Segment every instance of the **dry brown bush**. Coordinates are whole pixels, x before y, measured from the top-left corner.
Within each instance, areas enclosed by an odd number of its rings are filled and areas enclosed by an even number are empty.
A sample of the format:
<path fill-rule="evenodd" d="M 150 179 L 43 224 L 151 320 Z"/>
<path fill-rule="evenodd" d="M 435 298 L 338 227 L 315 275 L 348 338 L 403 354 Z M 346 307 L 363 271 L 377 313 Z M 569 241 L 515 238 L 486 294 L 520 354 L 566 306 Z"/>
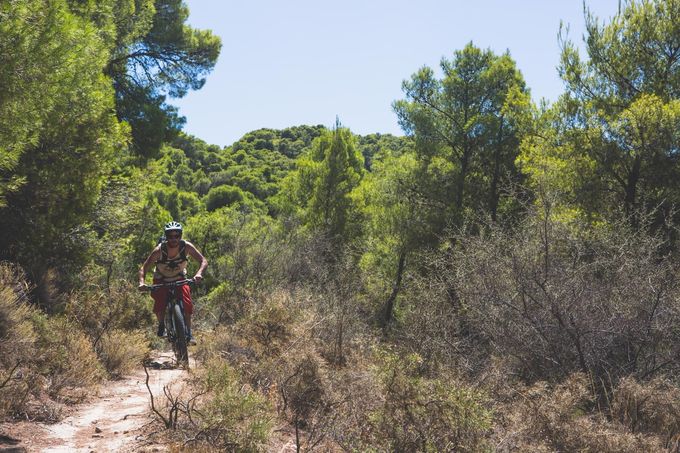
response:
<path fill-rule="evenodd" d="M 329 391 L 328 364 L 317 350 L 319 341 L 315 336 L 324 322 L 311 308 L 305 309 L 300 306 L 313 306 L 305 292 L 294 294 L 278 290 L 265 300 L 264 304 L 253 310 L 232 326 L 222 326 L 203 338 L 196 355 L 202 362 L 209 362 L 217 358 L 228 361 L 239 372 L 246 383 L 265 397 L 277 408 L 280 417 L 290 422 L 296 434 L 298 445 L 307 450 L 325 448 L 326 427 L 333 419 L 333 414 L 328 412 L 334 401 Z"/>
<path fill-rule="evenodd" d="M 264 305 L 254 308 L 237 323 L 229 326 L 219 326 L 210 333 L 202 336 L 195 357 L 205 363 L 217 358 L 227 361 L 238 370 L 245 380 L 257 390 L 267 393 L 276 380 L 279 369 L 287 356 L 296 352 L 292 348 L 307 341 L 309 318 L 296 307 L 295 303 L 287 293 L 277 292 L 267 299 Z"/>
<path fill-rule="evenodd" d="M 540 452 L 563 451 L 574 451 L 612 453 L 658 452 L 666 451 L 656 438 L 630 432 L 619 424 L 609 422 L 601 415 L 592 411 L 595 398 L 590 381 L 582 374 L 576 373 L 559 385 L 551 386 L 544 382 L 539 382 L 528 388 L 519 390 L 515 399 L 497 410 L 500 419 L 496 431 L 497 442 L 496 450 L 501 452 L 518 451 L 535 451 Z"/>
<path fill-rule="evenodd" d="M 464 358 L 471 371 L 482 370 L 488 357 L 499 356 L 514 360 L 514 372 L 529 382 L 544 380 L 559 382 L 575 371 L 592 375 L 596 383 L 615 383 L 629 374 L 644 380 L 659 374 L 680 372 L 680 331 L 676 327 L 680 321 L 680 289 L 677 267 L 671 258 L 660 253 L 663 244 L 657 238 L 621 225 L 581 229 L 537 215 L 514 231 L 492 227 L 484 235 L 458 237 L 456 249 L 435 255 L 432 261 L 432 273 L 418 285 L 428 288 L 431 299 L 421 298 L 413 310 L 427 337 L 420 343 L 439 346 L 434 351 L 444 358 L 447 350 L 441 339 L 446 339 L 454 362 L 470 351 L 479 351 Z M 420 312 L 429 312 L 439 320 L 427 324 Z"/>
<path fill-rule="evenodd" d="M 326 391 L 329 396 L 327 410 L 321 414 L 323 423 L 314 423 L 317 428 L 316 438 L 326 439 L 340 450 L 345 451 L 364 451 L 379 450 L 379 445 L 371 445 L 372 439 L 373 426 L 370 422 L 369 417 L 380 409 L 383 399 L 382 394 L 383 390 L 377 376 L 372 372 L 370 362 L 369 361 L 348 363 L 345 367 L 333 369 L 329 374 L 328 387 Z"/>
<path fill-rule="evenodd" d="M 315 313 L 318 322 L 314 329 L 313 335 L 319 352 L 329 363 L 335 366 L 343 366 L 352 361 L 354 356 L 370 354 L 370 348 L 374 336 L 372 332 L 373 310 L 366 302 L 362 296 L 361 276 L 357 274 L 355 265 L 350 258 L 344 258 L 330 268 L 328 274 L 309 289 L 301 302 L 306 309 Z"/>
<path fill-rule="evenodd" d="M 489 360 L 488 350 L 476 344 L 475 332 L 466 331 L 462 323 L 465 313 L 451 303 L 442 288 L 435 281 L 424 278 L 410 279 L 407 286 L 401 293 L 401 300 L 399 309 L 401 322 L 398 328 L 393 329 L 391 334 L 395 342 L 418 353 L 423 359 L 423 370 L 434 375 L 439 372 L 463 374 L 479 372 L 482 365 Z"/>
<path fill-rule="evenodd" d="M 149 345 L 143 332 L 139 331 L 114 330 L 105 334 L 102 338 L 99 345 L 98 352 L 99 357 L 105 369 L 112 378 L 120 377 L 138 368 L 143 361 L 148 355 L 150 351 Z"/>
<path fill-rule="evenodd" d="M 127 281 L 112 281 L 104 289 L 97 284 L 87 285 L 82 289 L 70 295 L 65 307 L 65 315 L 71 320 L 77 323 L 90 337 L 96 349 L 104 336 L 115 330 L 133 330 L 150 326 L 152 322 L 152 316 L 150 311 L 151 299 L 145 294 L 141 294 Z M 82 277 L 88 281 L 96 281 L 96 276 L 86 274 Z"/>
<path fill-rule="evenodd" d="M 328 370 L 325 361 L 311 348 L 302 346 L 295 353 L 284 358 L 279 365 L 275 383 L 281 397 L 279 411 L 294 427 L 297 447 L 307 451 L 311 451 L 321 444 L 325 437 L 325 429 L 327 425 L 333 418 L 331 411 L 333 400 L 330 392 Z"/>
<path fill-rule="evenodd" d="M 18 268 L 3 263 L 0 267 L 0 416 L 4 417 L 13 414 L 23 414 L 29 418 L 54 419 L 55 413 L 47 396 L 65 402 L 81 401 L 105 375 L 95 353 L 91 341 L 77 323 L 70 322 L 63 316 L 48 317 L 28 302 L 30 289 Z"/>
<path fill-rule="evenodd" d="M 259 306 L 239 321 L 235 326 L 235 333 L 241 337 L 258 354 L 265 356 L 276 356 L 282 353 L 287 345 L 293 340 L 294 332 L 297 325 L 303 321 L 302 314 L 288 294 L 283 292 L 278 292 L 271 295 L 265 303 Z"/>
<path fill-rule="evenodd" d="M 232 324 L 246 315 L 256 303 L 254 296 L 242 289 L 237 290 L 234 282 L 224 282 L 211 291 L 203 300 L 205 305 L 196 307 L 198 316 L 202 311 L 204 316 L 196 317 L 197 322 L 205 321 L 209 321 L 210 325 L 219 324 L 228 325 Z"/>
<path fill-rule="evenodd" d="M 94 350 L 92 342 L 86 334 L 78 329 L 78 325 L 63 318 L 51 318 L 40 326 L 40 348 L 44 352 L 39 363 L 40 371 L 48 379 L 47 390 L 51 397 L 68 402 L 76 402 L 85 398 L 91 391 L 92 387 L 99 383 L 105 377 L 105 373 Z"/>
<path fill-rule="evenodd" d="M 5 263 L 0 263 L 0 419 L 21 411 L 30 393 L 39 387 L 40 378 L 35 371 L 35 361 L 38 354 L 37 344 L 38 337 L 33 327 L 33 318 L 39 316 L 38 311 L 29 305 L 27 296 L 29 289 L 21 271 L 17 268 Z"/>
<path fill-rule="evenodd" d="M 248 386 L 243 384 L 239 375 L 230 365 L 218 359 L 211 359 L 196 373 L 188 384 L 181 389 L 164 388 L 165 398 L 155 403 L 155 409 L 167 427 L 177 430 L 175 437 L 183 436 L 183 447 L 195 451 L 264 451 L 275 414 L 266 399 Z"/>
<path fill-rule="evenodd" d="M 485 398 L 481 393 L 459 382 L 453 380 L 425 378 L 420 371 L 422 360 L 418 355 L 397 355 L 390 351 L 380 351 L 377 360 L 380 365 L 376 369 L 382 389 L 380 405 L 368 414 L 366 422 L 370 424 L 368 443 L 373 447 L 386 446 L 389 451 L 452 451 L 471 452 L 483 450 L 488 447 L 486 442 L 491 426 L 491 415 L 484 406 Z"/>
<path fill-rule="evenodd" d="M 658 378 L 646 383 L 638 383 L 632 378 L 623 378 L 614 392 L 611 408 L 611 415 L 633 433 L 645 433 L 658 435 L 663 445 L 671 451 L 680 451 L 680 389 L 667 379 Z"/>
<path fill-rule="evenodd" d="M 254 307 L 263 305 L 270 296 L 281 288 L 292 288 L 317 280 L 318 276 L 324 274 L 327 266 L 325 260 L 330 246 L 327 238 L 303 235 L 291 225 L 286 225 L 281 231 L 263 223 L 247 224 L 253 220 L 243 216 L 234 224 L 233 233 L 222 243 L 216 260 L 211 266 L 211 275 L 222 283 L 209 294 L 204 300 L 213 318 L 207 324 L 233 324 L 249 314 Z"/>

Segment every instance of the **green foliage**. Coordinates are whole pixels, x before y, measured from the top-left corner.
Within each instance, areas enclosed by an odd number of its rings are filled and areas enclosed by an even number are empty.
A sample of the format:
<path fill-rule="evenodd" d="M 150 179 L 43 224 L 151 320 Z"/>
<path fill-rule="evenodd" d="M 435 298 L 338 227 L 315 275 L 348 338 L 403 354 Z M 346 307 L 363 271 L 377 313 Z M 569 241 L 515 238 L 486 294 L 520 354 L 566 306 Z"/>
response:
<path fill-rule="evenodd" d="M 272 198 L 279 192 L 281 180 L 294 168 L 294 158 L 308 148 L 314 138 L 319 136 L 324 127 L 299 126 L 281 130 L 261 129 L 247 134 L 228 148 L 221 149 L 213 145 L 209 145 L 197 138 L 181 134 L 172 141 L 172 148 L 167 147 L 162 150 L 160 159 L 152 162 L 151 166 L 157 174 L 159 182 L 169 188 L 176 187 L 181 190 L 194 192 L 203 199 L 207 210 L 211 211 L 241 200 L 241 206 L 247 210 L 258 210 L 265 207 L 272 213 L 276 213 Z M 179 210 L 161 202 L 173 215 Z"/>
<path fill-rule="evenodd" d="M 565 133 L 564 125 L 567 121 L 562 101 L 534 115 L 532 133 L 528 134 L 522 141 L 520 154 L 515 162 L 527 177 L 527 184 L 535 195 L 538 203 L 551 206 L 551 212 L 554 217 L 566 222 L 588 220 L 597 221 L 599 212 L 598 199 L 605 187 L 597 176 L 595 161 L 585 154 L 574 151 L 582 146 L 580 141 L 567 139 L 572 135 Z"/>
<path fill-rule="evenodd" d="M 3 2 L 0 6 L 0 103 L 0 114 L 2 118 L 13 120 L 0 122 L 0 208 L 5 205 L 5 194 L 17 189 L 23 179 L 13 171 L 16 167 L 22 153 L 31 143 L 35 143 L 40 125 L 43 119 L 40 113 L 40 108 L 48 108 L 53 99 L 43 97 L 46 90 L 52 89 L 58 79 L 58 75 L 48 69 L 48 61 L 58 62 L 63 59 L 66 52 L 63 41 L 56 39 L 58 19 L 53 11 L 35 7 L 35 2 L 23 1 L 24 2 Z"/>
<path fill-rule="evenodd" d="M 411 147 L 411 141 L 409 137 L 399 137 L 388 134 L 383 134 L 377 133 L 364 136 L 357 136 L 357 146 L 364 158 L 364 163 L 366 170 L 372 171 L 372 163 L 374 159 L 379 158 L 380 154 L 400 155 Z"/>
<path fill-rule="evenodd" d="M 216 313 L 217 318 L 221 322 L 234 319 L 233 313 L 240 313 L 244 306 L 251 302 L 251 298 L 262 289 L 271 287 L 272 282 L 279 280 L 286 255 L 275 252 L 285 247 L 280 242 L 280 237 L 274 234 L 272 220 L 261 212 L 244 209 L 242 205 L 222 208 L 190 218 L 187 222 L 186 237 L 201 250 L 210 261 L 209 271 L 201 287 L 210 293 L 207 303 Z"/>
<path fill-rule="evenodd" d="M 230 206 L 244 201 L 244 193 L 240 188 L 226 185 L 223 185 L 212 188 L 205 197 L 205 203 L 207 211 L 213 211 L 221 207 Z"/>
<path fill-rule="evenodd" d="M 521 135 L 520 120 L 529 104 L 528 93 L 521 75 L 509 55 L 496 56 L 490 50 L 484 51 L 469 43 L 463 50 L 455 52 L 452 60 L 442 59 L 441 66 L 444 76 L 441 80 L 436 79 L 433 69 L 424 66 L 402 85 L 407 99 L 396 101 L 393 105 L 401 126 L 407 134 L 414 137 L 422 181 L 420 195 L 444 217 L 443 224 L 451 222 L 460 226 L 470 213 L 481 211 L 495 220 L 501 211 L 504 200 L 502 189 L 505 184 L 518 181 L 518 173 L 514 165 Z"/>
<path fill-rule="evenodd" d="M 306 226 L 313 230 L 327 234 L 336 242 L 342 242 L 356 235 L 358 226 L 355 217 L 357 212 L 353 194 L 354 189 L 358 186 L 363 176 L 363 157 L 357 150 L 354 137 L 348 129 L 342 128 L 338 124 L 335 130 L 326 132 L 315 141 L 310 151 L 297 160 L 296 169 L 283 184 L 284 190 L 280 197 L 280 205 L 286 213 L 300 213 Z"/>
<path fill-rule="evenodd" d="M 155 187 L 153 191 L 153 196 L 161 207 L 169 213 L 169 218 L 175 219 L 179 221 L 184 221 L 189 217 L 198 213 L 202 207 L 201 201 L 195 193 L 182 191 L 172 186 L 168 187 Z"/>
<path fill-rule="evenodd" d="M 25 181 L 19 189 L 11 193 L 0 219 L 0 227 L 4 232 L 0 244 L 0 257 L 20 263 L 39 284 L 48 268 L 82 264 L 86 260 L 88 235 L 83 227 L 89 220 L 104 179 L 110 169 L 115 152 L 126 143 L 126 128 L 118 122 L 113 114 L 114 98 L 110 82 L 101 72 L 108 59 L 107 46 L 100 40 L 97 28 L 85 20 L 70 13 L 64 1 L 57 1 L 29 9 L 17 8 L 14 12 L 27 14 L 23 19 L 35 29 L 26 36 L 49 37 L 51 51 L 48 56 L 39 51 L 36 56 L 45 60 L 35 63 L 45 72 L 51 73 L 41 90 L 41 98 L 47 102 L 40 107 L 37 128 L 30 133 L 33 137 L 23 148 L 17 165 L 10 178 Z M 29 48 L 38 44 L 27 42 Z M 31 107 L 30 97 L 26 106 Z"/>
<path fill-rule="evenodd" d="M 369 416 L 372 427 L 373 445 L 387 445 L 390 451 L 421 451 L 425 452 L 448 451 L 479 451 L 487 447 L 485 438 L 491 426 L 491 414 L 482 405 L 484 397 L 474 390 L 456 383 L 429 379 L 420 376 L 418 370 L 422 359 L 416 355 L 401 357 L 389 352 L 383 352 L 379 358 L 380 366 L 378 370 L 384 393 L 384 401 L 381 407 Z"/>
<path fill-rule="evenodd" d="M 385 321 L 389 321 L 393 315 L 396 299 L 404 272 L 412 253 L 436 242 L 435 234 L 438 217 L 429 207 L 420 203 L 417 196 L 418 190 L 417 176 L 418 164 L 415 152 L 404 151 L 400 156 L 387 155 L 374 162 L 372 173 L 365 178 L 359 191 L 367 218 L 365 249 L 359 264 L 366 276 L 365 280 L 368 290 L 374 297 L 385 298 L 389 291 L 391 295 L 383 308 Z"/>
<path fill-rule="evenodd" d="M 207 364 L 205 372 L 199 378 L 198 384 L 203 392 L 207 393 L 206 401 L 200 409 L 199 428 L 199 439 L 203 438 L 212 446 L 223 449 L 231 449 L 239 451 L 263 451 L 272 426 L 273 415 L 267 401 L 259 394 L 240 384 L 238 375 L 234 369 L 220 360 L 215 360 Z"/>
<path fill-rule="evenodd" d="M 115 20 L 117 35 L 110 59 L 106 67 L 106 73 L 113 79 L 116 92 L 118 117 L 131 125 L 134 151 L 141 157 L 146 158 L 157 155 L 161 145 L 174 137 L 183 122 L 178 116 L 175 108 L 165 103 L 166 95 L 182 97 L 191 89 L 200 89 L 205 81 L 205 75 L 211 71 L 215 64 L 221 48 L 220 39 L 208 31 L 194 29 L 186 24 L 190 12 L 181 0 L 142 0 L 144 1 L 119 3 L 116 7 Z"/>
<path fill-rule="evenodd" d="M 261 129 L 247 133 L 238 141 L 232 145 L 232 152 L 236 152 L 240 150 L 247 150 L 248 154 L 257 156 L 261 152 L 266 150 L 275 152 L 292 159 L 298 157 L 325 129 L 322 125 L 316 126 L 300 126 L 288 128 L 280 131 L 269 129 Z M 266 152 L 261 154 L 266 156 Z"/>
<path fill-rule="evenodd" d="M 676 0 L 661 0 L 645 2 L 626 1 L 619 13 L 607 24 L 601 23 L 590 13 L 586 14 L 587 32 L 585 39 L 588 60 L 582 61 L 574 44 L 564 40 L 560 73 L 567 86 L 567 92 L 559 105 L 561 122 L 551 142 L 561 144 L 562 151 L 554 162 L 557 166 L 569 166 L 570 161 L 585 162 L 592 170 L 578 176 L 581 181 L 569 184 L 572 188 L 566 201 L 589 215 L 626 216 L 635 224 L 641 213 L 658 212 L 658 225 L 679 198 L 676 156 L 680 140 L 680 111 L 678 105 L 680 85 L 676 50 L 679 30 L 676 18 L 680 12 L 680 3 Z M 595 188 L 595 195 L 572 189 L 588 186 Z M 548 178 L 552 185 L 561 185 L 553 178 Z"/>
<path fill-rule="evenodd" d="M 119 278 L 126 278 L 130 269 L 136 269 L 157 243 L 164 224 L 173 218 L 152 193 L 139 190 L 140 187 L 144 187 L 143 174 L 139 172 L 129 178 L 123 178 L 110 180 L 99 203 L 96 213 L 95 228 L 99 235 L 94 250 L 94 262 L 106 269 L 108 278 L 115 276 Z M 110 243 L 119 245 L 118 253 L 111 253 Z"/>

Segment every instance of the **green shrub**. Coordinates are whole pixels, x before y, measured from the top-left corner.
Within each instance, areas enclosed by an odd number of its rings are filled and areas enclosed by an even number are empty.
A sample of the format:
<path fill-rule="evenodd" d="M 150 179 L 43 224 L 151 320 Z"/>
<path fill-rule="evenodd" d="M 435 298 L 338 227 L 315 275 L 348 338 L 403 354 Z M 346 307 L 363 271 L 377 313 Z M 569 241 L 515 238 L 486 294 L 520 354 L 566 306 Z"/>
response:
<path fill-rule="evenodd" d="M 213 211 L 219 208 L 242 202 L 244 199 L 244 193 L 240 188 L 228 185 L 221 185 L 210 189 L 205 197 L 205 203 L 207 211 Z"/>
<path fill-rule="evenodd" d="M 205 393 L 196 411 L 198 427 L 193 428 L 201 433 L 198 438 L 212 446 L 233 451 L 263 451 L 269 436 L 274 417 L 270 406 L 264 397 L 242 384 L 236 371 L 227 364 L 216 359 L 207 364 L 204 372 L 198 379 L 197 386 L 199 393 Z"/>
<path fill-rule="evenodd" d="M 454 381 L 423 378 L 418 371 L 422 361 L 416 354 L 401 358 L 391 352 L 381 351 L 378 358 L 380 365 L 376 371 L 382 386 L 382 403 L 367 415 L 372 429 L 368 433 L 368 442 L 371 447 L 379 449 L 386 448 L 390 451 L 443 451 L 476 452 L 484 448 L 491 428 L 491 414 L 483 405 L 485 398 L 478 392 Z"/>

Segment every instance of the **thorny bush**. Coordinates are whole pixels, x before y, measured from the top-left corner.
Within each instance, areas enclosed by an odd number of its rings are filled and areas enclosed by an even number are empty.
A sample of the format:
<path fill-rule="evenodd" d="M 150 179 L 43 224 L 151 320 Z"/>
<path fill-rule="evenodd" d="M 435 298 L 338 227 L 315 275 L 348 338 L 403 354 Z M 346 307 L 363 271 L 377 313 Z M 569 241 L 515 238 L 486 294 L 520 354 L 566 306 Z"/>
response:
<path fill-rule="evenodd" d="M 483 350 L 486 357 L 497 356 L 512 358 L 514 372 L 527 381 L 563 379 L 576 371 L 590 375 L 603 391 L 624 376 L 646 379 L 665 373 L 677 374 L 680 369 L 680 328 L 680 289 L 677 266 L 670 257 L 661 253 L 663 242 L 641 230 L 635 231 L 624 225 L 604 226 L 578 230 L 556 221 L 536 215 L 514 232 L 493 228 L 486 234 L 475 237 L 459 237 L 457 248 L 434 262 L 440 285 L 440 298 L 449 301 L 453 330 L 474 348 Z M 479 370 L 480 363 L 470 365 Z"/>

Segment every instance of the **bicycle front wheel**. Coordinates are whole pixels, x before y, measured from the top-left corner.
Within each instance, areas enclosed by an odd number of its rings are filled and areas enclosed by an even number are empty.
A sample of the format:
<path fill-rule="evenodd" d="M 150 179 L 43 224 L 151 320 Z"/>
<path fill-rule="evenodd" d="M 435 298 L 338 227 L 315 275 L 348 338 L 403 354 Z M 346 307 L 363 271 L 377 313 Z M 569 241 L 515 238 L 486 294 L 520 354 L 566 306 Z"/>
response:
<path fill-rule="evenodd" d="M 187 369 L 189 366 L 188 360 L 187 337 L 187 330 L 183 314 L 180 305 L 181 301 L 173 306 L 173 314 L 175 329 L 174 347 L 173 347 L 177 361 L 181 364 L 184 364 Z"/>

